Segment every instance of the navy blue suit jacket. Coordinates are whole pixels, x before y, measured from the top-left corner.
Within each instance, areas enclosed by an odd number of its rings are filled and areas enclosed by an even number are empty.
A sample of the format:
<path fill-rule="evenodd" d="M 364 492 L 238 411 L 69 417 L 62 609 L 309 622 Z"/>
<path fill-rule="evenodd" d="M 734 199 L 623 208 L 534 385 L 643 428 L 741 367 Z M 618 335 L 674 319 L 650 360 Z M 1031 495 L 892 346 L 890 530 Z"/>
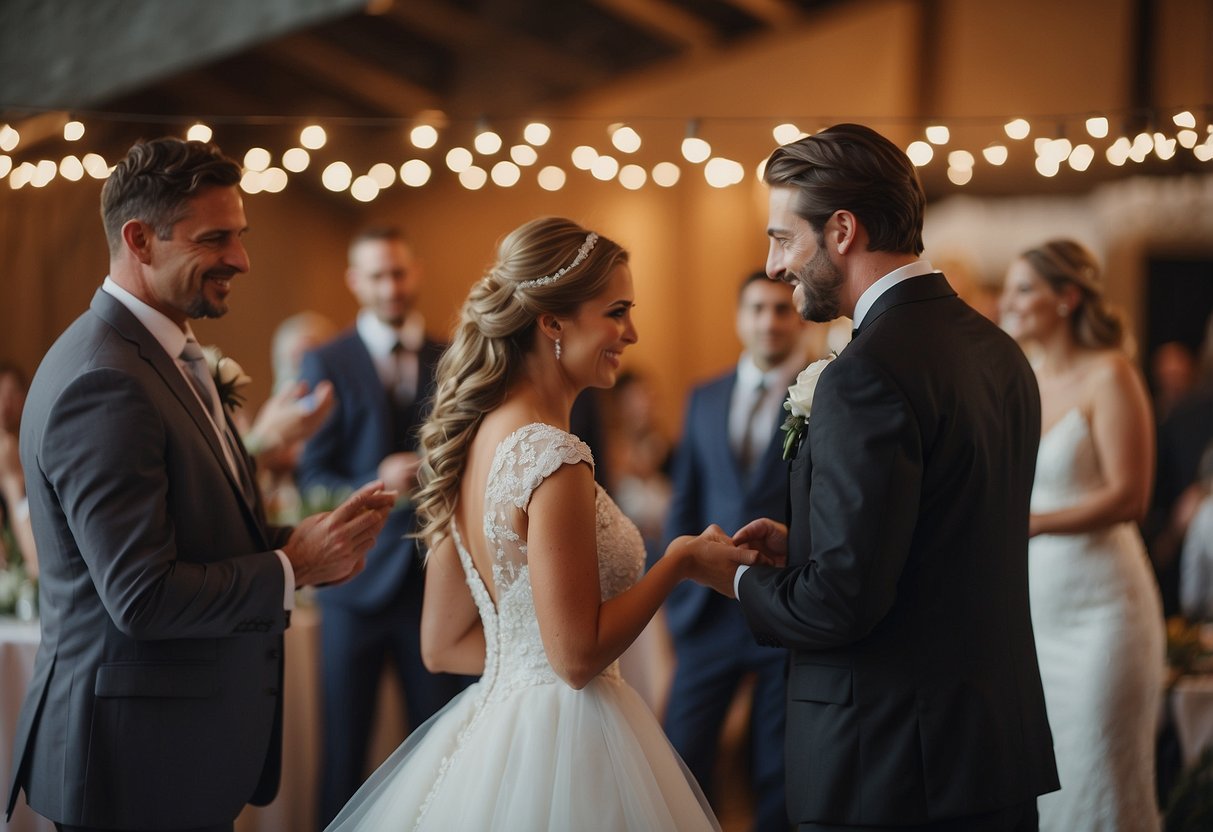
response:
<path fill-rule="evenodd" d="M 784 418 L 783 410 L 771 428 L 771 441 L 756 462 L 748 479 L 741 470 L 728 442 L 728 425 L 730 402 L 736 381 L 736 372 L 732 371 L 697 387 L 691 393 L 681 441 L 675 454 L 672 473 L 673 494 L 666 525 L 666 542 L 682 534 L 698 534 L 710 523 L 716 523 L 730 534 L 751 520 L 766 516 L 783 521 L 786 517 L 787 465 L 782 459 L 783 432 L 778 429 Z M 707 608 L 714 591 L 696 583 L 685 580 L 670 595 L 665 605 L 668 627 L 675 638 L 691 633 Z"/>
<path fill-rule="evenodd" d="M 299 489 L 305 496 L 318 485 L 334 492 L 348 492 L 376 479 L 380 462 L 393 452 L 417 449 L 416 432 L 430 409 L 436 364 L 445 346 L 427 339 L 419 353 L 418 396 L 413 430 L 407 447 L 395 447 L 392 405 L 365 344 L 353 328 L 304 356 L 300 376 L 312 386 L 324 379 L 333 383 L 338 404 L 323 426 L 306 444 L 300 458 L 296 475 Z M 367 555 L 365 569 L 358 577 L 342 585 L 321 590 L 319 601 L 374 612 L 384 609 L 411 575 L 420 576 L 416 541 L 408 536 L 414 529 L 414 512 L 407 504 L 393 511 L 376 543 Z"/>

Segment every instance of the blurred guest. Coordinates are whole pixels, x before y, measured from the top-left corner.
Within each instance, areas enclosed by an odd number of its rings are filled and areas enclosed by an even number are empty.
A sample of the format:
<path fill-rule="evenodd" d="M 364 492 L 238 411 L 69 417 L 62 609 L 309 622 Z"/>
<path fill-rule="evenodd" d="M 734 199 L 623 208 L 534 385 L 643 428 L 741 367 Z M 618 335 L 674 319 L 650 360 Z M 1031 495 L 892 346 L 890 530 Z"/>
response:
<path fill-rule="evenodd" d="M 1213 620 L 1213 444 L 1202 455 L 1199 481 L 1187 494 L 1187 500 L 1191 505 L 1191 519 L 1188 524 L 1180 559 L 1180 583 L 1179 588 L 1182 612 L 1191 619 Z"/>
<path fill-rule="evenodd" d="M 337 327 L 324 316 L 314 312 L 305 311 L 285 319 L 275 330 L 271 343 L 274 376 L 272 396 L 260 409 L 244 440 L 258 461 L 258 478 L 269 517 L 274 522 L 287 524 L 297 522 L 306 513 L 305 504 L 295 483 L 295 470 L 303 444 L 324 422 L 335 403 L 332 385 L 329 381 L 320 382 L 310 393 L 306 383 L 299 380 L 303 355 L 336 336 Z"/>
<path fill-rule="evenodd" d="M 1153 352 L 1150 359 L 1150 368 L 1154 406 L 1157 421 L 1164 419 L 1178 402 L 1184 398 L 1191 389 L 1196 380 L 1196 360 L 1190 348 L 1181 342 L 1171 341 L 1159 345 Z"/>
<path fill-rule="evenodd" d="M 28 386 L 25 375 L 17 365 L 0 360 L 0 522 L 11 534 L 18 553 L 0 551 L 0 569 L 4 569 L 9 562 L 22 562 L 29 578 L 36 578 L 38 573 L 36 551 L 26 496 L 25 481 L 18 450 L 19 426 Z M 0 538 L 0 547 L 6 545 Z"/>
<path fill-rule="evenodd" d="M 1161 587 L 1165 614 L 1169 616 L 1180 611 L 1178 558 L 1197 497 L 1191 492 L 1198 479 L 1198 465 L 1203 451 L 1213 440 L 1213 314 L 1206 325 L 1197 372 L 1197 379 L 1189 393 L 1174 405 L 1158 427 L 1158 467 L 1151 508 L 1143 527 L 1149 551 Z"/>
<path fill-rule="evenodd" d="M 807 361 L 797 347 L 805 324 L 794 305 L 792 285 L 768 279 L 764 271 L 755 272 L 744 279 L 737 298 L 736 331 L 744 350 L 734 369 L 693 389 L 673 467 L 674 492 L 666 531 L 667 539 L 700 531 L 713 521 L 731 533 L 760 516 L 786 521 L 787 472 L 782 458 L 784 403 L 788 389 Z M 751 784 L 755 798 L 754 829 L 785 830 L 789 827 L 784 791 L 785 651 L 756 644 L 740 605 L 702 585 L 685 582 L 671 593 L 664 608 L 674 642 L 677 664 L 664 722 L 668 736 L 711 799 L 717 794 L 713 780 L 723 723 L 740 684 L 749 675 L 755 676 L 750 715 Z"/>
<path fill-rule="evenodd" d="M 1121 322 L 1104 306 L 1102 276 L 1093 255 L 1076 242 L 1058 239 L 1027 251 L 1010 266 L 1000 304 L 1004 329 L 1022 343 L 1033 345 L 1042 405 L 1042 428 L 1030 518 L 1029 582 L 1033 627 L 1062 790 L 1039 797 L 1040 829 L 1070 832 L 1085 830 L 1156 830 L 1160 824 L 1154 789 L 1154 745 L 1164 662 L 1164 629 L 1159 596 L 1137 526 L 1147 508 L 1154 462 L 1152 418 L 1144 380 L 1120 348 L 1124 337 Z"/>
<path fill-rule="evenodd" d="M 671 444 L 656 421 L 656 397 L 648 378 L 633 371 L 622 372 L 612 390 L 612 429 L 607 446 L 611 457 L 609 490 L 623 512 L 638 526 L 645 541 L 647 553 L 662 552 L 662 534 L 671 495 L 671 488 L 668 473 Z"/>
<path fill-rule="evenodd" d="M 354 327 L 303 357 L 301 379 L 310 384 L 333 383 L 338 403 L 329 419 L 305 445 L 297 469 L 297 483 L 305 495 L 316 487 L 337 494 L 378 478 L 403 496 L 375 547 L 367 555 L 364 573 L 345 584 L 322 589 L 316 595 L 322 611 L 323 759 L 319 802 L 322 828 L 333 818 L 360 785 L 369 764 L 368 749 L 380 680 L 390 658 L 404 694 L 407 726 L 418 727 L 465 685 L 464 677 L 429 673 L 421 660 L 419 634 L 424 582 L 421 553 L 413 536 L 414 514 L 410 499 L 416 488 L 419 463 L 417 431 L 431 407 L 435 366 L 444 346 L 426 337 L 425 322 L 415 304 L 422 278 L 421 264 L 399 229 L 371 228 L 356 236 L 349 246 L 346 284 L 361 307 Z"/>

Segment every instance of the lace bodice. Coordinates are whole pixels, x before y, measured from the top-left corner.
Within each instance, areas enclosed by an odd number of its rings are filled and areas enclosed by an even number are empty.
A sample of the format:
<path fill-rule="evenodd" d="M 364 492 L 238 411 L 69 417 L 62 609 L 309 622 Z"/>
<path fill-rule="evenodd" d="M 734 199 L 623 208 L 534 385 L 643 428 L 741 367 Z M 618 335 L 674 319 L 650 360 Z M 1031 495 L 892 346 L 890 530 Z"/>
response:
<path fill-rule="evenodd" d="M 481 682 L 488 698 L 502 697 L 522 687 L 560 681 L 548 661 L 541 639 L 528 572 L 527 542 L 514 525 L 519 511 L 526 513 L 535 489 L 564 464 L 594 463 L 589 447 L 571 434 L 545 424 L 531 423 L 510 434 L 496 449 L 486 488 L 484 535 L 493 557 L 492 579 L 496 605 L 476 569 L 457 528 L 452 526 L 454 541 L 483 624 L 486 644 L 485 670 Z M 626 590 L 639 579 L 644 567 L 644 549 L 641 535 L 600 486 L 596 485 L 596 539 L 601 596 L 604 601 Z M 618 676 L 618 667 L 614 664 L 603 673 Z"/>

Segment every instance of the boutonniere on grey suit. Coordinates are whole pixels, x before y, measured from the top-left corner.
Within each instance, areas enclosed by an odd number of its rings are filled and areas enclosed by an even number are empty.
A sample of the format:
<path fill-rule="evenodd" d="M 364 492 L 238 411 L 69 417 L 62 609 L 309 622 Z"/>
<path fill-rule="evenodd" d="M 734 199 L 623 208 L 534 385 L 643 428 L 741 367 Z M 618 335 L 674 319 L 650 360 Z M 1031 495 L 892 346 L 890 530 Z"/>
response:
<path fill-rule="evenodd" d="M 786 433 L 783 445 L 783 460 L 790 460 L 795 457 L 807 425 L 811 410 L 815 391 L 821 374 L 829 363 L 838 356 L 835 352 L 825 358 L 812 363 L 798 375 L 794 384 L 789 387 L 788 396 L 784 403 L 784 408 L 789 414 L 781 428 Z"/>
<path fill-rule="evenodd" d="M 234 409 L 241 407 L 245 400 L 245 395 L 242 391 L 252 380 L 235 360 L 225 356 L 217 347 L 209 346 L 202 348 L 211 374 L 213 378 L 223 406 Z"/>

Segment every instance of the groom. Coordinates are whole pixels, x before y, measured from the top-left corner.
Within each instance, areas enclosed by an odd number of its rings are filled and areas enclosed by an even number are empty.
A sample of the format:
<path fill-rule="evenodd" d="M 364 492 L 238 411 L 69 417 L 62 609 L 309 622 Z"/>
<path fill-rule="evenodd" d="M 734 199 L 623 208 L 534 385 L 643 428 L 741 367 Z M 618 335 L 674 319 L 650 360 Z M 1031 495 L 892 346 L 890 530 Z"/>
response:
<path fill-rule="evenodd" d="M 737 531 L 735 542 L 788 560 L 786 566 L 720 567 L 704 578 L 722 593 L 736 595 L 759 643 L 791 648 L 786 750 L 790 818 L 800 830 L 1029 830 L 1037 828 L 1035 797 L 1058 786 L 1029 616 L 1027 573 L 1028 508 L 1040 431 L 1040 402 L 1033 374 L 1014 342 L 958 298 L 943 276 L 920 258 L 925 198 L 912 164 L 896 146 L 865 126 L 842 124 L 775 150 L 764 171 L 770 194 L 768 276 L 795 285 L 794 298 L 804 317 L 819 322 L 849 315 L 857 328 L 853 340 L 819 376 L 806 431 L 790 467 L 790 525 L 759 519 Z"/>
<path fill-rule="evenodd" d="M 396 496 L 372 483 L 331 513 L 306 519 L 294 530 L 267 526 L 253 470 L 192 333 L 189 319 L 224 315 L 233 279 L 248 270 L 239 165 L 208 144 L 168 138 L 136 144 L 112 172 L 102 190 L 102 213 L 110 254 L 110 272 L 86 312 L 63 333 L 45 356 L 30 390 L 19 440 L 40 564 L 41 643 L 14 740 L 9 815 L 22 788 L 32 809 L 56 822 L 58 830 L 228 830 L 245 803 L 267 804 L 277 791 L 281 763 L 283 643 L 295 586 L 343 581 L 358 572 Z"/>

